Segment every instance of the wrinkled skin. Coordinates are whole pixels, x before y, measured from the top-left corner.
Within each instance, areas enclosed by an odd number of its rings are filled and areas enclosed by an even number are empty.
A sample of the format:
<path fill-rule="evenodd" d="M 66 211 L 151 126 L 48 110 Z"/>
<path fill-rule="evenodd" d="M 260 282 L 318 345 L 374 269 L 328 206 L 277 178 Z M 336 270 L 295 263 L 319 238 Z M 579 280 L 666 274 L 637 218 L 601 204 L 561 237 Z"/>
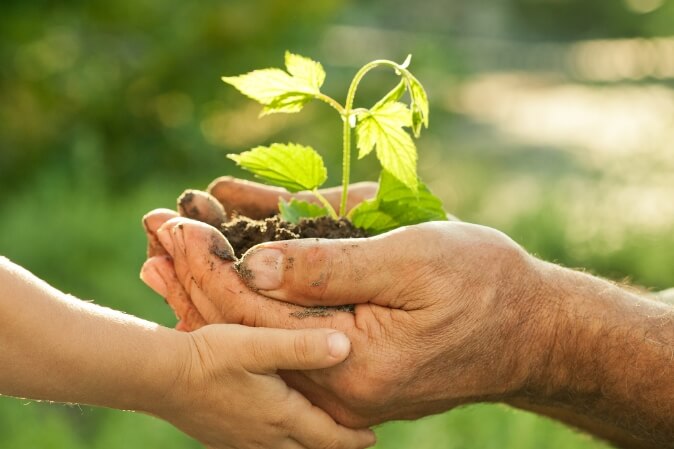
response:
<path fill-rule="evenodd" d="M 353 349 L 347 361 L 333 368 L 306 372 L 287 371 L 281 375 L 292 386 L 342 424 L 357 428 L 394 419 L 413 419 L 470 402 L 507 399 L 516 396 L 529 383 L 530 364 L 538 363 L 547 349 L 534 337 L 537 324 L 548 318 L 538 314 L 533 289 L 519 290 L 516 286 L 536 284 L 515 281 L 533 273 L 532 259 L 505 235 L 485 227 L 456 222 L 436 222 L 402 228 L 374 238 L 365 239 L 271 242 L 251 249 L 240 263 L 241 277 L 234 267 L 234 260 L 222 256 L 232 250 L 222 235 L 208 224 L 180 217 L 164 209 L 149 213 L 144 220 L 150 243 L 149 258 L 142 270 L 157 269 L 167 286 L 152 286 L 171 304 L 180 320 L 180 329 L 191 330 L 209 323 L 235 323 L 260 327 L 302 328 L 315 327 L 338 329 L 348 335 Z M 227 209 L 260 216 L 272 211 L 280 192 L 230 179 L 222 179 L 210 186 Z M 356 304 L 355 313 L 330 311 L 329 316 L 296 317 L 303 307 L 294 304 L 317 305 Z M 260 275 L 266 268 L 279 268 L 282 279 L 277 288 L 269 288 Z M 355 188 L 353 196 L 367 197 L 374 194 L 374 185 L 366 184 Z M 513 353 L 513 348 L 528 356 L 521 357 Z"/>

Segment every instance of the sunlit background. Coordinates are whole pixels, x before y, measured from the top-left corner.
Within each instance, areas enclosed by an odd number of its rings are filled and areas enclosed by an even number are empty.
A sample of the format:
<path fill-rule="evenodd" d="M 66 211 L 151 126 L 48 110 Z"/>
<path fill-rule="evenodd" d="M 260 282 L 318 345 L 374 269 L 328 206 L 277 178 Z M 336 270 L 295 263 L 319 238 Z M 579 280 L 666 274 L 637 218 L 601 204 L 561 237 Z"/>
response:
<path fill-rule="evenodd" d="M 585 1 L 581 0 L 368 1 L 262 0 L 214 1 L 142 0 L 4 1 L 0 18 L 0 252 L 67 292 L 167 325 L 175 322 L 165 303 L 141 284 L 137 274 L 144 257 L 144 237 L 139 223 L 143 212 L 156 207 L 171 207 L 184 187 L 202 187 L 221 174 L 243 175 L 223 155 L 259 144 L 290 140 L 312 145 L 327 158 L 332 186 L 339 180 L 340 122 L 324 104 L 311 104 L 300 114 L 257 119 L 259 108 L 219 81 L 218 77 L 281 64 L 286 48 L 322 61 L 328 73 L 325 91 L 342 100 L 349 80 L 359 66 L 375 58 L 403 59 L 412 52 L 412 70 L 426 86 L 432 103 L 431 125 L 419 142 L 421 176 L 459 218 L 500 228 L 542 258 L 655 290 L 674 285 L 674 0 Z M 0 448 L 195 448 L 199 445 L 161 421 L 137 414 L 0 397 Z M 411 423 L 390 423 L 379 428 L 380 448 L 602 448 L 601 444 L 547 420 L 496 405 L 480 405 Z M 365 81 L 357 101 L 367 107 L 395 76 L 382 72 Z M 378 165 L 370 158 L 354 169 L 356 180 L 375 179 Z"/>

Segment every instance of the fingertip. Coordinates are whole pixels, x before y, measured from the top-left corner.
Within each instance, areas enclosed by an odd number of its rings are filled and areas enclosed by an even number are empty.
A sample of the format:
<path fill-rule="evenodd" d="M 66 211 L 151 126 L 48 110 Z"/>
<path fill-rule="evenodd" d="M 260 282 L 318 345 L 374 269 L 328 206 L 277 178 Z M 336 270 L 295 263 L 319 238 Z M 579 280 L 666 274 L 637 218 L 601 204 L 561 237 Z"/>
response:
<path fill-rule="evenodd" d="M 330 333 L 327 337 L 328 347 L 328 352 L 331 357 L 337 360 L 341 361 L 345 359 L 350 352 L 351 347 L 351 343 L 347 336 L 340 332 L 335 331 Z"/>
<path fill-rule="evenodd" d="M 368 428 L 363 429 L 359 429 L 355 430 L 357 434 L 358 447 L 364 449 L 369 448 L 375 446 L 377 442 L 377 438 L 375 432 Z"/>
<path fill-rule="evenodd" d="M 166 221 L 157 229 L 156 234 L 158 240 L 168 253 L 173 257 L 175 253 L 174 236 L 175 238 L 175 228 L 187 221 L 188 219 L 175 215 L 174 217 Z"/>
<path fill-rule="evenodd" d="M 281 249 L 272 246 L 268 247 L 263 244 L 259 244 L 254 247 L 249 249 L 242 257 L 239 265 L 241 274 L 249 274 L 242 277 L 244 281 L 249 287 L 255 290 L 260 290 L 269 291 L 278 289 L 282 286 L 284 274 L 286 270 L 285 255 Z"/>
<path fill-rule="evenodd" d="M 163 225 L 157 230 L 156 235 L 159 242 L 169 255 L 174 256 L 174 248 L 172 234 L 169 227 Z"/>
<path fill-rule="evenodd" d="M 181 216 L 200 221 L 215 227 L 218 227 L 227 220 L 227 216 L 222 204 L 217 199 L 207 192 L 203 192 L 198 190 L 188 189 L 178 198 L 177 205 Z"/>
<path fill-rule="evenodd" d="M 219 188 L 227 185 L 235 181 L 236 178 L 235 178 L 231 176 L 221 176 L 212 181 L 208 186 L 206 190 L 207 192 L 212 194 L 214 190 L 218 190 Z"/>
<path fill-rule="evenodd" d="M 140 279 L 153 290 L 162 297 L 166 297 L 168 293 L 168 287 L 164 279 L 160 273 L 155 258 L 151 258 L 146 261 L 141 268 Z"/>
<path fill-rule="evenodd" d="M 143 216 L 142 221 L 144 227 L 147 232 L 153 233 L 157 231 L 165 222 L 173 218 L 178 216 L 177 212 L 169 209 L 163 208 L 154 209 Z"/>

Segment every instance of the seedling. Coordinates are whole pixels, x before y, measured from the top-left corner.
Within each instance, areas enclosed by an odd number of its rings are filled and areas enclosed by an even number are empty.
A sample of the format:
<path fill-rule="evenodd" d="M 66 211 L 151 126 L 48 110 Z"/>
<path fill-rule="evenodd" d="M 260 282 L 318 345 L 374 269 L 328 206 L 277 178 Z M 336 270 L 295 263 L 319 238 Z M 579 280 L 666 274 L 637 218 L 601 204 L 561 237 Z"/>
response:
<path fill-rule="evenodd" d="M 325 216 L 345 217 L 370 234 L 385 232 L 400 226 L 435 220 L 447 220 L 441 203 L 417 177 L 417 151 L 411 134 L 418 138 L 423 127 L 429 127 L 429 110 L 427 94 L 418 80 L 408 71 L 411 55 L 401 64 L 386 60 L 376 60 L 365 65 L 355 75 L 349 87 L 344 105 L 320 91 L 326 76 L 321 63 L 286 51 L 285 58 L 286 70 L 271 68 L 257 70 L 238 76 L 222 78 L 224 82 L 233 86 L 245 95 L 263 105 L 262 116 L 274 113 L 297 113 L 311 100 L 319 100 L 328 104 L 338 112 L 342 121 L 343 142 L 342 193 L 338 213 L 317 190 L 327 180 L 327 172 L 322 158 L 313 148 L 292 143 L 257 147 L 239 154 L 229 154 L 228 157 L 257 177 L 293 192 L 304 190 L 312 191 L 322 206 L 292 199 L 289 203 L 281 200 L 279 207 L 282 219 L 296 224 L 302 218 Z M 354 128 L 359 160 L 374 151 L 382 167 L 376 198 L 361 203 L 347 212 L 347 191 L 350 180 L 350 166 L 352 135 Z M 358 85 L 368 72 L 379 67 L 391 67 L 401 79 L 395 87 L 370 108 L 354 108 L 354 101 Z M 409 105 L 399 101 L 408 92 Z"/>

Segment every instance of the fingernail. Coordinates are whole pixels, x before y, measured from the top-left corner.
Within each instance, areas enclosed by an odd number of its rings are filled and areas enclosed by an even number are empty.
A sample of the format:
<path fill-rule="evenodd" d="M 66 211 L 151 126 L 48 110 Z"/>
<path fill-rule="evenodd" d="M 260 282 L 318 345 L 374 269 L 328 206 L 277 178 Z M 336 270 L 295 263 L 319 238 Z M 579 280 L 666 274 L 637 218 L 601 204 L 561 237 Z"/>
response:
<path fill-rule="evenodd" d="M 281 250 L 271 249 L 260 249 L 245 255 L 241 264 L 244 271 L 248 273 L 247 282 L 251 287 L 261 290 L 274 290 L 280 288 L 283 280 L 284 262 L 284 255 Z"/>
<path fill-rule="evenodd" d="M 345 357 L 349 353 L 350 349 L 350 342 L 346 335 L 340 332 L 336 332 L 328 335 L 328 345 L 329 353 L 332 357 L 339 358 Z"/>
<path fill-rule="evenodd" d="M 152 267 L 148 267 L 142 271 L 141 276 L 142 280 L 156 292 L 162 297 L 166 297 L 168 293 L 168 289 L 166 284 L 156 268 Z"/>

